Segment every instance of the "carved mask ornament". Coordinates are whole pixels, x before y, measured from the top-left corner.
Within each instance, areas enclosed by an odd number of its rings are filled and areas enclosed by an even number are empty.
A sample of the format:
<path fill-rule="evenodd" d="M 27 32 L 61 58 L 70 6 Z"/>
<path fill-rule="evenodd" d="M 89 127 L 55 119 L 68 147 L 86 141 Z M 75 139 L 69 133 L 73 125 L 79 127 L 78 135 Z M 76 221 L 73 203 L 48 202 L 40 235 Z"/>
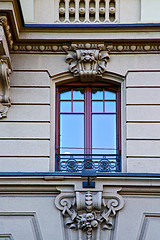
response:
<path fill-rule="evenodd" d="M 109 59 L 109 56 L 108 51 L 106 51 L 99 49 L 76 49 L 73 51 L 68 52 L 67 59 L 66 57 L 66 62 L 69 63 L 69 69 L 74 75 L 75 76 L 79 76 L 81 81 L 84 82 L 93 82 L 97 76 L 102 76 L 102 75 L 106 70 L 107 63 Z"/>

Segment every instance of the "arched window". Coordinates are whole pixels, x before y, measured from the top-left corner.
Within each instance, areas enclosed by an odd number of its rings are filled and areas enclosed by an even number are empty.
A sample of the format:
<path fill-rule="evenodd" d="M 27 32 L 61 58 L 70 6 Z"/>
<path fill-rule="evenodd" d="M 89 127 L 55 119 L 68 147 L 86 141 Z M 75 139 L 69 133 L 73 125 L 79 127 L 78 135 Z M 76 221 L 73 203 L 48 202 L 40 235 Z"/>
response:
<path fill-rule="evenodd" d="M 99 83 L 85 84 L 68 84 L 57 86 L 56 125 L 56 151 L 57 161 L 56 170 L 64 172 L 73 171 L 78 172 L 85 168 L 94 168 L 100 172 L 115 172 L 120 171 L 120 154 L 121 150 L 120 143 L 120 87 L 110 84 Z"/>

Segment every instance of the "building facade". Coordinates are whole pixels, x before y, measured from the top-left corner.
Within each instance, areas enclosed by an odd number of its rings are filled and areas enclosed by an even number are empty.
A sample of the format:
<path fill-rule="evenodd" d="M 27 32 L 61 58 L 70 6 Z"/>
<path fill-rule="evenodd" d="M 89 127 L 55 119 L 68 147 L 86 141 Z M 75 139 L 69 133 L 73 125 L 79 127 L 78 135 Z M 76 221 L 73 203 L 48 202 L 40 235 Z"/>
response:
<path fill-rule="evenodd" d="M 159 135 L 160 127 L 160 23 L 159 9 L 160 5 L 159 0 L 90 0 L 0 0 L 0 238 L 6 240 L 46 240 L 50 239 L 73 240 L 158 240 L 160 233 L 160 139 Z"/>

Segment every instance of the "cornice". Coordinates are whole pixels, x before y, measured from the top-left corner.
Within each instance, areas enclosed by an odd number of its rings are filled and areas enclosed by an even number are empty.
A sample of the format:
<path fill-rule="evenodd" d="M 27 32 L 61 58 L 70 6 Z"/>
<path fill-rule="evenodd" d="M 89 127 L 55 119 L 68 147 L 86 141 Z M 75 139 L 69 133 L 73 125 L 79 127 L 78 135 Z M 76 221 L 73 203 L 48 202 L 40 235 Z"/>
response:
<path fill-rule="evenodd" d="M 49 44 L 43 43 L 14 43 L 11 53 L 26 54 L 30 54 L 34 53 L 41 54 L 45 53 L 50 54 L 67 54 L 67 51 L 69 51 L 73 50 L 73 45 L 78 46 L 79 46 L 83 49 L 99 49 L 99 46 L 103 45 L 102 44 L 101 42 L 90 42 L 82 43 L 76 42 L 78 43 L 47 43 Z M 125 43 L 121 42 L 119 43 L 103 43 L 104 45 L 104 50 L 108 51 L 111 54 L 135 54 L 160 53 L 160 43 L 149 43 L 149 41 L 146 45 L 146 42 L 142 43 L 141 42 L 137 43 L 136 41 L 135 45 L 133 42 L 129 43 Z"/>
<path fill-rule="evenodd" d="M 146 40 L 139 39 L 133 40 L 126 40 L 128 39 L 123 40 L 119 39 L 117 43 L 116 39 L 110 42 L 105 42 L 101 40 L 100 41 L 98 40 L 94 42 L 88 41 L 84 42 L 84 41 L 80 42 L 76 41 L 72 42 L 51 42 L 45 43 L 49 40 L 43 39 L 23 39 L 13 37 L 14 31 L 12 24 L 9 24 L 8 16 L 4 14 L 3 16 L 0 16 L 0 23 L 3 27 L 6 38 L 9 48 L 10 52 L 14 54 L 18 53 L 19 54 L 30 54 L 34 53 L 41 54 L 45 53 L 50 54 L 67 54 L 67 51 L 69 51 L 73 50 L 73 46 L 77 46 L 83 49 L 99 49 L 99 48 L 103 43 L 104 45 L 104 50 L 108 51 L 110 55 L 111 54 L 135 54 L 160 53 L 160 43 L 157 39 L 154 43 L 154 39 L 147 39 L 147 43 L 146 44 Z"/>
<path fill-rule="evenodd" d="M 150 53 L 159 53 L 159 39 L 160 23 L 130 23 L 126 24 L 119 23 L 115 24 L 37 24 L 25 24 L 19 0 L 0 0 L 1 5 L 0 14 L 0 24 L 4 24 L 3 25 L 10 50 L 14 53 L 65 53 L 64 48 L 66 44 L 61 44 L 60 41 L 62 42 L 64 37 L 65 41 L 74 41 L 69 39 L 67 35 L 71 36 L 71 38 L 78 42 L 79 37 L 75 37 L 75 33 L 91 33 L 88 35 L 88 39 L 92 39 L 92 33 L 97 33 L 97 38 L 96 42 L 105 41 L 105 45 L 109 48 L 111 54 L 114 53 L 133 53 L 135 54 L 152 52 Z M 99 40 L 99 33 L 103 33 L 107 40 Z M 3 4 L 6 2 L 10 2 L 9 8 L 3 8 Z M 124 41 L 131 41 L 125 44 Z M 122 39 L 118 39 L 120 35 Z M 57 41 L 57 43 L 53 43 L 53 41 Z M 13 43 L 13 38 L 14 40 L 14 46 Z M 86 40 L 87 42 L 90 40 Z"/>
<path fill-rule="evenodd" d="M 29 54 L 34 53 L 41 54 L 45 53 L 50 54 L 67 54 L 67 52 L 73 50 L 74 46 L 78 46 L 79 48 L 86 49 L 98 49 L 104 44 L 104 50 L 108 51 L 111 54 L 135 54 L 160 53 L 160 45 L 159 41 L 153 42 L 153 39 L 148 39 L 146 45 L 146 41 L 142 41 L 141 39 L 136 39 L 136 41 L 132 40 L 128 40 L 128 42 L 124 40 L 119 39 L 119 42 L 113 40 L 112 42 L 96 41 L 95 42 L 91 41 L 81 42 L 75 41 L 74 43 L 72 42 L 51 42 L 46 43 L 46 39 L 45 38 L 40 40 L 30 39 L 16 39 L 13 37 L 12 30 L 12 25 L 10 25 L 8 19 L 7 15 L 2 15 L 4 16 L 0 16 L 0 24 L 3 26 L 6 38 L 9 48 L 10 52 L 14 54 L 18 53 L 19 54 Z"/>
<path fill-rule="evenodd" d="M 18 178 L 20 177 L 9 177 L 5 176 L 7 177 L 0 178 L 0 194 L 54 194 L 58 194 L 57 188 L 61 188 L 65 186 L 65 187 L 74 189 L 77 191 L 86 191 L 86 189 L 82 188 L 82 182 L 85 180 L 80 177 L 70 177 L 56 178 L 44 176 L 30 177 L 24 177 Z M 94 192 L 97 191 L 101 191 L 104 189 L 121 188 L 121 195 L 134 195 L 138 194 L 145 195 L 160 196 L 160 178 L 155 179 L 151 178 L 128 178 L 124 177 L 124 178 L 119 177 L 119 178 L 112 177 L 112 178 L 105 178 L 99 178 L 95 179 L 96 183 L 96 188 L 90 190 Z"/>

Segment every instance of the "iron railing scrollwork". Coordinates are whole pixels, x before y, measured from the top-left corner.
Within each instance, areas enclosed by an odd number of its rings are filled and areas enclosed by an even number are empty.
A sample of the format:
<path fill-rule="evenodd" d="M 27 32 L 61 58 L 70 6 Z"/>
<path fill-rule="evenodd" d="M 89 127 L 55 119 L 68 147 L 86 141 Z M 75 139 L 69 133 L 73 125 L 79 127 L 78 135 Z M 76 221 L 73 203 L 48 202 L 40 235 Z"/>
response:
<path fill-rule="evenodd" d="M 121 156 L 117 154 L 110 154 L 112 155 L 104 154 L 56 154 L 56 171 L 63 172 L 61 173 L 72 172 L 79 173 L 84 169 L 96 169 L 96 172 L 110 172 L 112 173 L 121 171 Z"/>

